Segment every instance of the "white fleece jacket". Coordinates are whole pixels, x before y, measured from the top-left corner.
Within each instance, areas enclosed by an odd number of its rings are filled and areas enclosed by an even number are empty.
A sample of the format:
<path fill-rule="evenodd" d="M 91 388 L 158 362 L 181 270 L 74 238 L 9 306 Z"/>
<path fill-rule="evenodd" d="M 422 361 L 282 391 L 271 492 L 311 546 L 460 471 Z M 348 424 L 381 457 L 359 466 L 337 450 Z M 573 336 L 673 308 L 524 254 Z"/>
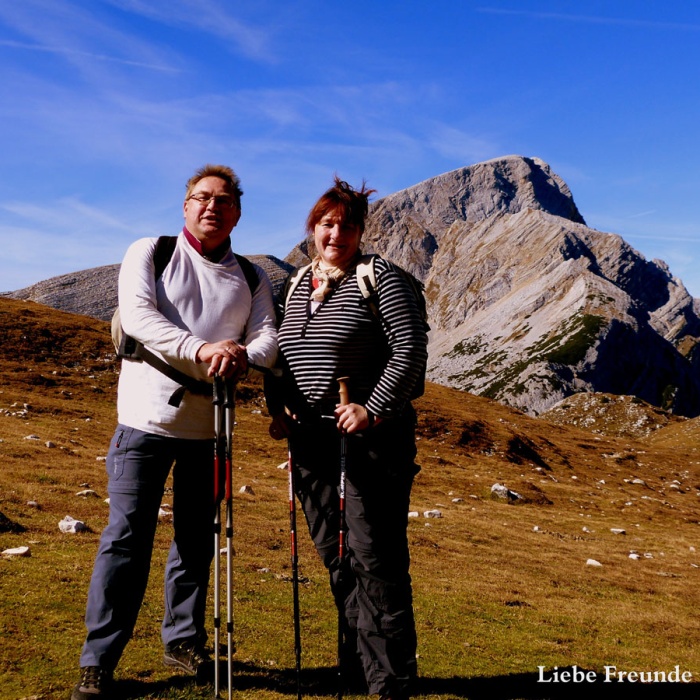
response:
<path fill-rule="evenodd" d="M 171 260 L 159 280 L 155 281 L 153 257 L 157 238 L 138 239 L 127 250 L 119 276 L 119 307 L 124 332 L 132 336 L 171 365 L 194 378 L 207 380 L 208 365 L 196 362 L 196 353 L 204 343 L 230 339 L 245 345 L 251 362 L 266 367 L 274 365 L 277 352 L 277 338 L 271 284 L 263 270 L 256 266 L 260 282 L 253 296 L 241 268 L 231 250 L 219 263 L 210 262 L 195 251 L 181 232 Z M 176 408 L 168 404 L 168 399 L 179 385 L 147 364 L 123 360 L 118 388 L 118 419 L 120 423 L 149 433 L 187 439 L 205 439 L 213 437 L 213 406 L 210 398 L 186 392 L 180 406 Z"/>

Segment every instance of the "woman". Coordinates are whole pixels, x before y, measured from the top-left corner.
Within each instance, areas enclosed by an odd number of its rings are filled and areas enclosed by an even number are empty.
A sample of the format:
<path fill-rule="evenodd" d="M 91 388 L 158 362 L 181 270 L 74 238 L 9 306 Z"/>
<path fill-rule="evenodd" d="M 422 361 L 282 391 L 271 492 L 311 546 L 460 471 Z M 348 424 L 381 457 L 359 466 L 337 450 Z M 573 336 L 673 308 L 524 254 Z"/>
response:
<path fill-rule="evenodd" d="M 312 234 L 317 256 L 285 300 L 279 332 L 280 349 L 288 371 L 280 397 L 269 396 L 273 438 L 289 437 L 297 491 L 315 547 L 329 571 L 331 588 L 340 614 L 344 642 L 341 660 L 346 669 L 360 664 L 370 693 L 388 699 L 407 698 L 409 682 L 416 675 L 416 644 L 407 536 L 407 518 L 412 482 L 419 468 L 415 463 L 415 413 L 409 401 L 427 356 L 425 327 L 414 294 L 401 274 L 381 258 L 374 258 L 379 310 L 375 314 L 363 297 L 356 274 L 369 197 L 375 190 L 356 190 L 336 177 L 334 186 L 319 199 L 307 218 L 307 232 Z M 345 436 L 347 446 L 345 507 L 346 557 L 339 561 L 339 484 L 341 436 Z M 341 406 L 338 379 L 346 376 L 350 402 Z"/>

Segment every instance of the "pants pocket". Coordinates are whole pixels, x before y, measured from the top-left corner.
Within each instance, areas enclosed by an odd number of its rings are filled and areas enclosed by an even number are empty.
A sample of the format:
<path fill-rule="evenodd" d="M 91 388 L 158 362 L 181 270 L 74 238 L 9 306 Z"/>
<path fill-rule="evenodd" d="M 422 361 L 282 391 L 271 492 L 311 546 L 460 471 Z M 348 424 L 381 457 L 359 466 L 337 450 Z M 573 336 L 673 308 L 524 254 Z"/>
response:
<path fill-rule="evenodd" d="M 119 424 L 110 445 L 106 461 L 106 469 L 109 478 L 117 480 L 124 474 L 126 455 L 130 439 L 134 429 Z"/>

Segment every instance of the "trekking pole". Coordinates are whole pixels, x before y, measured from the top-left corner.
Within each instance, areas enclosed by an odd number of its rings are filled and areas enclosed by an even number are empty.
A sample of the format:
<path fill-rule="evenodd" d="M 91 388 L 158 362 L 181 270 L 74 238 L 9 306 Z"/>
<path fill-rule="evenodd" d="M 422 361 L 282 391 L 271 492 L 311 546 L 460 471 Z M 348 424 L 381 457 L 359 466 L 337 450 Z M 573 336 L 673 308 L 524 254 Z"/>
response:
<path fill-rule="evenodd" d="M 232 662 L 233 650 L 233 600 L 232 595 L 233 571 L 232 567 L 233 553 L 233 508 L 232 485 L 232 444 L 234 420 L 234 406 L 235 386 L 232 378 L 225 381 L 224 408 L 225 412 L 226 448 L 225 466 L 226 478 L 225 496 L 226 500 L 226 529 L 227 547 L 226 551 L 227 611 L 227 652 L 228 700 L 232 700 L 232 682 L 233 666 Z"/>
<path fill-rule="evenodd" d="M 338 586 L 342 577 L 343 564 L 345 556 L 345 534 L 346 527 L 345 512 L 346 469 L 347 447 L 347 437 L 345 431 L 341 431 L 340 444 L 340 464 L 339 487 L 339 563 Z M 338 609 L 338 646 L 337 650 L 338 700 L 342 700 L 343 694 L 343 668 L 344 616 L 341 600 Z M 339 388 L 340 405 L 346 405 L 350 402 L 347 384 L 348 377 L 338 378 Z"/>
<path fill-rule="evenodd" d="M 220 643 L 220 627 L 221 623 L 220 612 L 220 545 L 221 523 L 221 503 L 222 499 L 221 484 L 222 469 L 224 465 L 225 455 L 224 446 L 222 442 L 222 414 L 221 410 L 224 398 L 223 393 L 223 381 L 218 374 L 214 376 L 213 389 L 214 420 L 215 438 L 214 461 L 214 498 L 215 504 L 214 527 L 214 653 L 215 657 L 214 672 L 214 688 L 215 696 L 219 697 L 220 687 L 220 669 L 219 665 Z"/>
<path fill-rule="evenodd" d="M 291 558 L 293 593 L 294 639 L 294 644 L 296 667 L 297 700 L 301 700 L 302 696 L 301 689 L 301 642 L 299 596 L 299 583 L 296 516 L 295 489 L 294 469 L 290 442 L 288 439 L 288 473 L 290 520 Z"/>

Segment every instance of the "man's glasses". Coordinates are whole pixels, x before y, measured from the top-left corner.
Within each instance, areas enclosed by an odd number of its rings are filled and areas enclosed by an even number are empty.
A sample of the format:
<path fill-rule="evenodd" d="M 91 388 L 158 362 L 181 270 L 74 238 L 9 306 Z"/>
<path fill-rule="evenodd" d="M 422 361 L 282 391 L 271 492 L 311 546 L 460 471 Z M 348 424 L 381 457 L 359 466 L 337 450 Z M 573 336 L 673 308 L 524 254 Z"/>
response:
<path fill-rule="evenodd" d="M 222 207 L 232 208 L 237 204 L 236 199 L 228 195 L 210 195 L 202 193 L 189 195 L 188 199 L 193 199 L 205 207 L 207 207 L 213 200 L 214 205 Z"/>

